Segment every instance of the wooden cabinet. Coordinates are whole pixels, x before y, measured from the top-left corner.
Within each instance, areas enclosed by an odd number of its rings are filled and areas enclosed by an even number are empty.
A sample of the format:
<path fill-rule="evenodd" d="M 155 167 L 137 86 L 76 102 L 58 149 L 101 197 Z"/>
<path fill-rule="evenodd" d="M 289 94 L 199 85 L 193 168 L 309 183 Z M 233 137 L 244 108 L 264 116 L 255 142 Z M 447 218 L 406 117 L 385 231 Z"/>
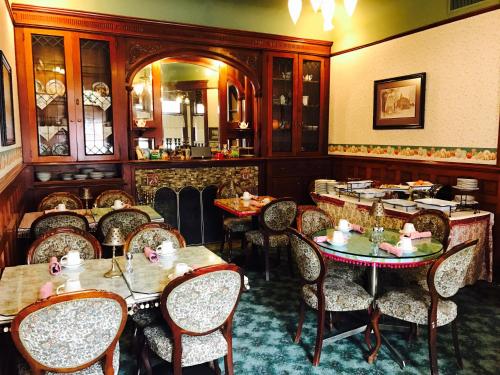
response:
<path fill-rule="evenodd" d="M 329 75 L 329 61 L 325 58 L 300 54 L 284 53 L 265 53 L 265 70 L 267 78 L 264 82 L 264 113 L 267 130 L 265 134 L 266 152 L 268 156 L 320 155 L 326 153 L 326 144 L 328 115 L 327 110 Z"/>
<path fill-rule="evenodd" d="M 113 99 L 120 96 L 115 90 L 116 69 L 112 69 L 116 53 L 115 41 L 113 37 L 71 32 L 34 29 L 16 29 L 16 45 L 18 53 L 18 72 L 20 81 L 25 82 L 19 90 L 20 102 L 26 104 L 21 106 L 21 118 L 23 126 L 23 139 L 25 144 L 24 157 L 25 161 L 38 162 L 65 162 L 103 160 L 119 160 L 120 156 L 115 117 L 116 105 Z"/>

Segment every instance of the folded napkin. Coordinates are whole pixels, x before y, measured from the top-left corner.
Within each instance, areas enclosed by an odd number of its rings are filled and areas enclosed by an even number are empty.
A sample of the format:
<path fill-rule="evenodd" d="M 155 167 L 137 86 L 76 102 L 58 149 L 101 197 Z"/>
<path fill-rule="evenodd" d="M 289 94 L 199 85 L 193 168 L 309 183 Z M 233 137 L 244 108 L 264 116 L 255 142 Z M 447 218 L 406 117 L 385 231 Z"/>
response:
<path fill-rule="evenodd" d="M 322 243 L 327 241 L 328 239 L 329 238 L 325 235 L 326 236 L 318 236 L 313 238 L 313 240 L 317 243 Z"/>
<path fill-rule="evenodd" d="M 49 265 L 49 273 L 52 275 L 58 275 L 61 271 L 61 266 L 57 259 L 58 258 L 54 256 L 50 258 Z"/>
<path fill-rule="evenodd" d="M 43 211 L 45 215 L 46 214 L 54 212 L 58 212 L 60 211 L 55 208 L 52 209 L 48 209 Z"/>
<path fill-rule="evenodd" d="M 150 262 L 155 263 L 159 261 L 159 259 L 157 253 L 151 248 L 146 246 L 144 249 L 144 255 L 148 258 Z"/>
<path fill-rule="evenodd" d="M 386 242 L 384 242 L 379 245 L 379 249 L 381 249 L 395 255 L 399 257 L 403 255 L 403 250 L 397 247 Z"/>
<path fill-rule="evenodd" d="M 409 234 L 405 234 L 404 236 L 414 239 L 427 238 L 432 237 L 432 233 L 430 231 L 427 231 L 423 232 L 413 232 Z"/>
<path fill-rule="evenodd" d="M 350 231 L 354 231 L 362 234 L 366 231 L 365 230 L 362 226 L 356 224 L 352 224 L 351 222 L 350 227 Z"/>
<path fill-rule="evenodd" d="M 42 286 L 39 291 L 39 298 L 41 299 L 45 299 L 49 297 L 53 294 L 53 284 L 52 282 L 48 282 L 43 285 Z"/>

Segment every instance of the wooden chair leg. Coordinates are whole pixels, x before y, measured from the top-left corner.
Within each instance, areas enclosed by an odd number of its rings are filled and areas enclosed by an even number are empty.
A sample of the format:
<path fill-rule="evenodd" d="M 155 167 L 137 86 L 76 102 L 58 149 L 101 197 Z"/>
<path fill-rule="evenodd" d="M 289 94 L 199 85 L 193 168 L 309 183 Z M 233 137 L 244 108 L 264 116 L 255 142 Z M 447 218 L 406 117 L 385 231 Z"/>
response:
<path fill-rule="evenodd" d="M 222 258 L 223 256 L 225 244 L 227 237 L 227 231 L 224 227 L 223 234 L 223 238 L 221 242 L 220 248 L 220 252 Z"/>
<path fill-rule="evenodd" d="M 141 355 L 142 359 L 142 363 L 143 365 L 147 375 L 152 375 L 152 370 L 150 362 L 149 347 L 146 342 L 145 342 L 142 349 Z"/>
<path fill-rule="evenodd" d="M 437 329 L 434 322 L 434 324 L 429 324 L 428 327 L 428 337 L 429 355 L 431 370 L 431 374 L 433 375 L 437 375 L 438 373 L 437 350 Z"/>
<path fill-rule="evenodd" d="M 287 246 L 288 260 L 290 276 L 293 277 L 294 274 L 293 269 L 293 264 L 292 257 L 291 246 L 289 245 Z"/>
<path fill-rule="evenodd" d="M 269 256 L 269 240 L 267 239 L 265 239 L 263 248 L 265 261 L 265 280 L 268 281 L 269 281 L 270 277 L 269 276 L 270 270 L 269 272 L 270 267 Z"/>
<path fill-rule="evenodd" d="M 221 375 L 221 372 L 219 364 L 217 359 L 213 361 L 212 361 L 210 365 L 210 367 L 215 371 L 213 372 L 217 375 Z"/>
<path fill-rule="evenodd" d="M 325 319 L 325 311 L 324 306 L 318 306 L 317 317 L 317 329 L 315 349 L 313 360 L 313 366 L 318 366 L 320 361 L 321 352 L 322 348 L 324 331 Z"/>
<path fill-rule="evenodd" d="M 231 263 L 232 257 L 232 240 L 233 242 L 232 235 L 232 231 L 230 230 L 228 230 L 228 263 Z"/>
<path fill-rule="evenodd" d="M 376 359 L 378 355 L 379 350 L 381 346 L 381 336 L 379 327 L 380 311 L 378 308 L 375 308 L 372 313 L 370 317 L 370 324 L 374 332 L 376 340 L 376 344 L 372 351 L 370 353 L 367 359 L 368 363 L 372 364 Z"/>
<path fill-rule="evenodd" d="M 371 317 L 373 313 L 373 307 L 370 305 L 368 309 L 368 314 L 370 318 L 370 320 L 368 323 L 364 333 L 364 340 L 369 350 L 373 349 L 372 348 L 371 341 L 371 332 L 373 328 L 371 322 Z"/>
<path fill-rule="evenodd" d="M 463 370 L 463 363 L 462 359 L 459 345 L 458 334 L 457 319 L 456 319 L 452 321 L 451 326 L 453 341 L 455 353 L 457 364 L 461 370 L 462 368 Z"/>
<path fill-rule="evenodd" d="M 415 323 L 410 323 L 409 328 L 407 339 L 408 342 L 412 342 L 411 341 L 416 338 L 417 332 L 417 324 Z"/>
<path fill-rule="evenodd" d="M 301 297 L 300 301 L 299 310 L 299 317 L 297 329 L 294 341 L 295 343 L 299 343 L 301 335 L 305 312 L 305 303 Z"/>
<path fill-rule="evenodd" d="M 225 375 L 234 375 L 233 362 L 232 340 L 230 339 L 228 343 L 228 350 L 227 354 L 224 358 L 225 370 Z"/>

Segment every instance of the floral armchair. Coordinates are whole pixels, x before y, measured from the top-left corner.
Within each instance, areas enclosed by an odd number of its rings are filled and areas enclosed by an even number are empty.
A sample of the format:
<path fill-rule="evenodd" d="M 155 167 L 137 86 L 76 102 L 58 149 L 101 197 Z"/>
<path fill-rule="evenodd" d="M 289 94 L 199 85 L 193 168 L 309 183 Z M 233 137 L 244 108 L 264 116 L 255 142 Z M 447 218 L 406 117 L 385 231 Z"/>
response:
<path fill-rule="evenodd" d="M 120 200 L 126 205 L 132 206 L 135 205 L 135 201 L 133 197 L 129 194 L 124 191 L 120 190 L 106 190 L 100 194 L 96 197 L 95 202 L 96 207 L 103 208 L 109 207 L 113 206 L 115 200 Z"/>
<path fill-rule="evenodd" d="M 183 236 L 175 229 L 166 224 L 149 222 L 141 225 L 128 235 L 124 248 L 124 253 L 128 252 L 135 253 L 143 253 L 144 247 L 148 246 L 154 249 L 164 241 L 167 240 L 172 242 L 174 248 L 178 249 L 186 246 L 186 242 Z"/>
<path fill-rule="evenodd" d="M 126 237 L 137 228 L 141 225 L 151 221 L 148 214 L 140 210 L 132 208 L 128 208 L 109 212 L 99 219 L 97 230 L 98 238 L 104 239 L 109 229 L 113 227 L 119 228 L 123 236 Z"/>
<path fill-rule="evenodd" d="M 35 239 L 44 233 L 52 229 L 63 227 L 71 227 L 85 231 L 89 231 L 89 225 L 87 220 L 85 216 L 78 214 L 74 212 L 66 211 L 59 212 L 52 212 L 44 214 L 36 219 L 32 224 L 31 229 L 31 237 Z"/>
<path fill-rule="evenodd" d="M 80 198 L 73 194 L 68 192 L 55 192 L 48 195 L 42 199 L 38 206 L 38 211 L 43 211 L 53 209 L 59 204 L 65 204 L 66 208 L 71 210 L 78 209 L 82 209 L 83 207 L 82 200 L 81 202 Z"/>

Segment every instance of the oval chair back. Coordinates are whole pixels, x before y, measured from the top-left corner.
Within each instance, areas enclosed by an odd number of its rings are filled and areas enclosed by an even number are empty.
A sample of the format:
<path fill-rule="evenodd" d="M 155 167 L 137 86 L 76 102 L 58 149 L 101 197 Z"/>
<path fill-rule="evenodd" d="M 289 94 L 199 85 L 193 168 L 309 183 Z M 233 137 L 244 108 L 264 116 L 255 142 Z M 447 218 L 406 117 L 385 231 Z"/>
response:
<path fill-rule="evenodd" d="M 89 233 L 76 228 L 66 227 L 51 229 L 44 233 L 32 243 L 28 251 L 27 260 L 27 264 L 48 263 L 53 255 L 59 258 L 67 254 L 68 251 L 75 250 L 79 252 L 82 259 L 97 259 L 101 257 L 102 250 L 101 246 L 95 237 Z"/>
<path fill-rule="evenodd" d="M 55 295 L 30 305 L 19 312 L 12 322 L 12 336 L 15 346 L 28 363 L 32 373 L 39 374 L 46 371 L 59 372 L 75 372 L 91 367 L 88 373 L 103 373 L 107 375 L 117 373 L 119 357 L 118 340 L 125 326 L 127 315 L 127 307 L 123 298 L 116 294 L 104 291 L 89 290 L 85 291 Z"/>
<path fill-rule="evenodd" d="M 288 227 L 292 226 L 295 220 L 297 212 L 297 205 L 292 198 L 285 197 L 274 200 L 269 203 L 262 208 L 259 217 L 259 224 L 264 230 L 272 234 L 277 234 L 284 233 Z"/>
<path fill-rule="evenodd" d="M 115 200 L 121 200 L 125 204 L 131 206 L 135 205 L 135 201 L 133 197 L 125 191 L 119 190 L 106 190 L 98 195 L 95 200 L 96 207 L 101 208 L 105 208 L 113 206 Z"/>
<path fill-rule="evenodd" d="M 150 222 L 141 225 L 128 235 L 124 248 L 124 253 L 128 252 L 135 253 L 142 253 L 145 247 L 148 246 L 154 250 L 164 241 L 171 241 L 175 249 L 183 248 L 186 247 L 186 242 L 184 238 L 177 229 L 173 228 L 167 224 Z"/>
<path fill-rule="evenodd" d="M 315 233 L 321 230 L 329 229 L 334 227 L 333 219 L 328 215 L 325 211 L 318 207 L 310 206 L 298 207 L 297 222 L 297 230 L 303 234 L 307 237 L 311 237 Z"/>
<path fill-rule="evenodd" d="M 141 225 L 151 221 L 148 214 L 138 209 L 132 208 L 126 208 L 108 212 L 99 219 L 97 230 L 97 235 L 99 239 L 103 240 L 105 237 L 109 229 L 113 227 L 119 228 L 122 234 L 125 238 L 137 228 Z"/>
<path fill-rule="evenodd" d="M 416 230 L 420 232 L 425 231 L 430 231 L 433 237 L 437 239 L 442 243 L 445 250 L 446 251 L 449 241 L 450 228 L 449 219 L 447 215 L 443 212 L 439 210 L 431 209 L 424 209 L 412 216 L 410 222 L 414 224 Z"/>
<path fill-rule="evenodd" d="M 53 209 L 59 204 L 64 203 L 67 209 L 74 210 L 83 208 L 82 202 L 79 197 L 71 193 L 67 192 L 55 192 L 50 194 L 43 198 L 41 202 L 39 203 L 37 211 L 43 211 Z"/>
<path fill-rule="evenodd" d="M 89 231 L 89 225 L 86 217 L 77 213 L 69 211 L 63 211 L 59 212 L 52 212 L 44 214 L 36 219 L 32 224 L 31 229 L 31 236 L 34 240 L 44 233 L 52 229 L 63 227 L 71 227 L 85 231 Z"/>
<path fill-rule="evenodd" d="M 289 235 L 292 254 L 294 261 L 297 266 L 301 280 L 302 285 L 307 284 L 318 284 L 317 292 L 322 292 L 323 288 L 318 286 L 323 285 L 326 273 L 326 266 L 322 255 L 314 242 L 303 234 L 292 228 L 287 228 L 287 234 Z"/>

